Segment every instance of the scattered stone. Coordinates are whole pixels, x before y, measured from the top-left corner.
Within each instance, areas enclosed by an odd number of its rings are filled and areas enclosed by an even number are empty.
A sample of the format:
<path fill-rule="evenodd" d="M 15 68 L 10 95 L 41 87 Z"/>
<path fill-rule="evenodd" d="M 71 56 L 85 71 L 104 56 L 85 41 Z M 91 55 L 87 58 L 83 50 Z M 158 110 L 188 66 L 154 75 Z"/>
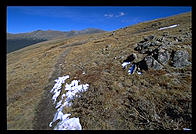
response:
<path fill-rule="evenodd" d="M 133 49 L 136 51 L 141 51 L 142 49 L 143 48 L 139 45 Z"/>
<path fill-rule="evenodd" d="M 154 49 L 153 48 L 149 48 L 148 51 L 150 53 L 152 53 Z"/>
<path fill-rule="evenodd" d="M 144 54 L 148 53 L 148 49 L 143 49 L 139 52 L 142 54 Z"/>
<path fill-rule="evenodd" d="M 179 36 L 179 37 L 174 36 L 174 40 L 178 42 L 182 42 L 183 39 L 181 39 L 183 38 Z"/>
<path fill-rule="evenodd" d="M 152 42 L 151 41 L 150 46 L 156 46 L 158 44 L 156 42 Z"/>
<path fill-rule="evenodd" d="M 161 42 L 163 42 L 165 39 L 165 37 L 160 37 L 159 39 L 158 37 L 156 41 Z"/>
<path fill-rule="evenodd" d="M 163 45 L 167 45 L 165 46 L 172 45 L 171 41 L 169 41 L 165 40 L 162 44 Z"/>
<path fill-rule="evenodd" d="M 163 35 L 164 37 L 168 37 L 169 35 L 169 33 L 168 32 L 164 32 Z"/>

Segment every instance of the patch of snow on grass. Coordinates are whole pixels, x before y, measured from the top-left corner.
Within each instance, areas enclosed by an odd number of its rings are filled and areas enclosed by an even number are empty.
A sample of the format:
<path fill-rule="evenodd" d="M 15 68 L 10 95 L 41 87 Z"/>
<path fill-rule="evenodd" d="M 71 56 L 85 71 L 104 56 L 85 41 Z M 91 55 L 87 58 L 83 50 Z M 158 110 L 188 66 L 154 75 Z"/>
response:
<path fill-rule="evenodd" d="M 176 24 L 174 25 L 170 25 L 172 26 L 164 27 L 157 30 L 162 30 L 170 28 L 173 28 L 179 25 Z"/>
<path fill-rule="evenodd" d="M 54 86 L 51 90 L 50 92 L 52 93 L 53 91 L 53 95 L 52 99 L 54 104 L 55 104 L 57 98 L 60 94 L 61 89 L 60 91 L 62 85 L 65 81 L 65 80 L 69 78 L 69 75 L 65 75 L 67 76 L 59 77 L 59 78 L 55 80 L 56 84 Z"/>
<path fill-rule="evenodd" d="M 71 119 L 66 118 L 60 122 L 55 126 L 54 130 L 82 130 L 81 124 L 79 122 L 79 118 L 69 118 Z"/>
<path fill-rule="evenodd" d="M 56 112 L 52 122 L 50 122 L 49 126 L 52 127 L 52 123 L 58 121 L 56 120 L 60 120 L 54 128 L 54 130 L 82 130 L 82 128 L 78 118 L 72 117 L 74 118 L 70 118 L 68 117 L 72 114 L 63 114 L 62 109 L 63 111 L 63 107 L 68 107 L 72 105 L 71 100 L 73 100 L 74 97 L 78 97 L 77 96 L 76 94 L 82 92 L 87 91 L 87 90 L 89 86 L 88 84 L 83 84 L 79 85 L 80 80 L 73 80 L 70 85 L 66 83 L 65 88 L 66 93 L 61 96 L 61 100 L 56 104 L 57 112 Z M 57 98 L 60 94 L 61 90 L 59 90 L 66 79 L 70 78 L 69 77 L 67 74 L 66 76 L 60 77 L 56 80 L 55 81 L 56 83 L 51 91 L 51 92 L 55 93 L 53 94 L 52 101 L 53 99 L 55 104 Z M 62 105 L 62 101 L 65 96 L 65 100 L 63 104 Z"/>

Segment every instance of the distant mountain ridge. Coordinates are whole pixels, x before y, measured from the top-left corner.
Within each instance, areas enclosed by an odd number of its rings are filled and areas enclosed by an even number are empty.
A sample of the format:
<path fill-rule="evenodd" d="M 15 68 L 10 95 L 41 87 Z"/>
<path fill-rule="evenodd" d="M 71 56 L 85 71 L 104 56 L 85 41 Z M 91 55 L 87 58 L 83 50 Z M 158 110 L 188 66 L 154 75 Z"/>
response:
<path fill-rule="evenodd" d="M 22 33 L 17 34 L 7 33 L 7 53 L 9 53 L 27 46 L 44 41 L 50 40 L 59 37 L 69 38 L 71 37 L 84 34 L 89 34 L 105 32 L 106 31 L 94 28 L 88 28 L 78 31 L 73 31 L 75 30 L 69 31 L 64 31 L 46 30 L 47 31 L 41 30 L 37 30 L 32 32 Z"/>

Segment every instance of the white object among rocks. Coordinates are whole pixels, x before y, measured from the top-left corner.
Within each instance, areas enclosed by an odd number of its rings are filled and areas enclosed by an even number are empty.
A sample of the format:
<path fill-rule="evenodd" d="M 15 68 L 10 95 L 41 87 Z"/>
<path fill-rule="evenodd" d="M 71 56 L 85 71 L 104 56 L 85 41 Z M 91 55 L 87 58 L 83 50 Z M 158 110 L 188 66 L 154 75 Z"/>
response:
<path fill-rule="evenodd" d="M 137 74 L 141 75 L 142 73 L 138 71 L 137 70 Z"/>
<path fill-rule="evenodd" d="M 122 64 L 122 68 L 124 68 L 131 63 L 129 62 L 123 62 Z"/>

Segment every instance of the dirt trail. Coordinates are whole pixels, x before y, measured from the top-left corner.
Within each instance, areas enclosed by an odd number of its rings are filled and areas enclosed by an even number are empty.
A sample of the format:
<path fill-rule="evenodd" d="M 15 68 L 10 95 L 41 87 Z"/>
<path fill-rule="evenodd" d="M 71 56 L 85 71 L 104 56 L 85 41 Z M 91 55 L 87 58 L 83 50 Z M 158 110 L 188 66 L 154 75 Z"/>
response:
<path fill-rule="evenodd" d="M 49 123 L 53 120 L 54 115 L 56 111 L 56 110 L 51 98 L 52 98 L 52 93 L 51 95 L 50 91 L 54 85 L 56 83 L 53 81 L 61 75 L 61 69 L 60 64 L 62 64 L 63 63 L 66 56 L 68 54 L 72 47 L 84 44 L 87 41 L 81 41 L 81 42 L 70 44 L 60 47 L 62 48 L 62 47 L 66 50 L 64 52 L 60 54 L 57 60 L 57 63 L 54 65 L 52 73 L 49 76 L 48 81 L 48 85 L 45 86 L 44 91 L 44 92 L 41 98 L 42 98 L 35 110 L 35 116 L 33 122 L 33 129 L 36 130 L 51 130 L 53 129 L 49 127 Z"/>

